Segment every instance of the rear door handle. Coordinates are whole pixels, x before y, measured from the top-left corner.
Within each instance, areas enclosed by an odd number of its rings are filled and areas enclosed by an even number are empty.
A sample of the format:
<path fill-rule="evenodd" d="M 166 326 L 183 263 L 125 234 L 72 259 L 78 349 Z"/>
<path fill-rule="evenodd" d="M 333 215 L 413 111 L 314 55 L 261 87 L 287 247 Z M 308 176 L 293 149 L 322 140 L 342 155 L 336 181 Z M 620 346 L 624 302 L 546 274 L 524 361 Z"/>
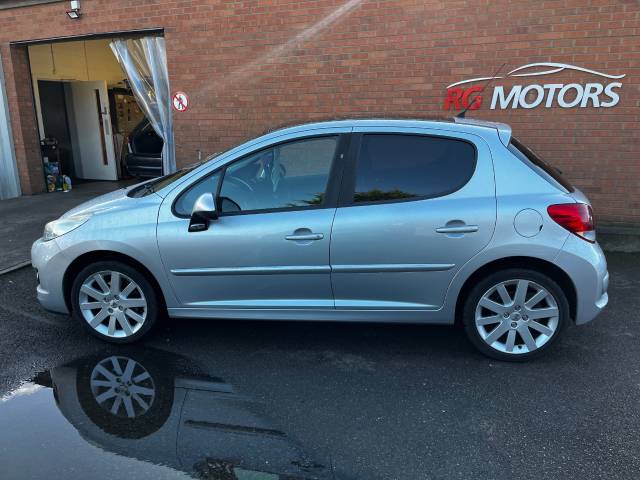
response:
<path fill-rule="evenodd" d="M 285 236 L 285 239 L 291 241 L 311 241 L 320 240 L 324 238 L 324 235 L 321 233 L 311 233 L 309 234 L 299 234 L 289 235 Z"/>
<path fill-rule="evenodd" d="M 462 225 L 458 226 L 454 226 L 446 227 L 447 226 L 436 228 L 436 232 L 439 233 L 451 234 L 452 233 L 470 233 L 477 232 L 480 228 L 476 225 Z"/>

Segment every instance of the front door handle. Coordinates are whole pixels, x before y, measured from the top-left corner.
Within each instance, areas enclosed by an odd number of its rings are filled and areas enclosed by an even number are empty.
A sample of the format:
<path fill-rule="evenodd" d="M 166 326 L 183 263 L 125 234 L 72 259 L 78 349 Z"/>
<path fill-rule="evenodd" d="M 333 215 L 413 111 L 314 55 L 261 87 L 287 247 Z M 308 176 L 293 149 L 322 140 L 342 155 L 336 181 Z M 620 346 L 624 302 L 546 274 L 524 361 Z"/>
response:
<path fill-rule="evenodd" d="M 309 241 L 322 240 L 325 236 L 321 233 L 311 233 L 307 234 L 299 234 L 289 235 L 285 236 L 285 239 L 291 241 Z"/>
<path fill-rule="evenodd" d="M 458 226 L 447 226 L 436 228 L 436 233 L 455 234 L 470 233 L 477 232 L 480 228 L 476 225 L 460 225 Z"/>

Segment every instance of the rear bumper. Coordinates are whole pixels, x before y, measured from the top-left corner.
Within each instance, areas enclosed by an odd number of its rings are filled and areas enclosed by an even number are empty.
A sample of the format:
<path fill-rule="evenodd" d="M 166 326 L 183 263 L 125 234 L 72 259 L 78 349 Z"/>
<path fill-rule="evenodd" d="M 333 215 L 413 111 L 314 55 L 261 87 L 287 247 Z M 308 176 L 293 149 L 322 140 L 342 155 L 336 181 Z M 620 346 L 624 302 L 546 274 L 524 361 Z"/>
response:
<path fill-rule="evenodd" d="M 38 280 L 38 284 L 36 288 L 37 298 L 40 304 L 46 309 L 55 312 L 68 314 L 69 312 L 65 301 L 63 289 L 63 277 L 69 263 L 66 257 L 61 251 L 56 240 L 45 241 L 39 239 L 34 242 L 31 251 L 31 258 L 32 264 L 35 269 Z"/>
<path fill-rule="evenodd" d="M 601 248 L 597 243 L 593 244 L 583 240 L 574 235 L 570 235 L 558 256 L 555 263 L 561 268 L 568 273 L 572 280 L 576 290 L 576 306 L 575 321 L 577 325 L 585 324 L 596 318 L 608 303 L 608 293 L 609 277 L 606 260 Z"/>
<path fill-rule="evenodd" d="M 126 169 L 129 174 L 136 177 L 152 178 L 161 176 L 162 172 L 162 161 L 161 157 L 155 156 L 148 156 L 131 153 L 126 155 L 125 164 Z"/>

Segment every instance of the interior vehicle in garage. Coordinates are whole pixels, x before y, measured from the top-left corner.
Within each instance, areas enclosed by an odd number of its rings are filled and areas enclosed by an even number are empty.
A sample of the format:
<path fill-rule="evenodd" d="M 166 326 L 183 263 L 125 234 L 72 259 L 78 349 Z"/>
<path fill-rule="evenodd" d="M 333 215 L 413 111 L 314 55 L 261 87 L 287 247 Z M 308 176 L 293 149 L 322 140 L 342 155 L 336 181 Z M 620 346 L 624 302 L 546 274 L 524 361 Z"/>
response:
<path fill-rule="evenodd" d="M 137 178 L 153 178 L 161 176 L 162 172 L 162 157 L 163 141 L 154 130 L 148 120 L 145 117 L 132 131 L 129 135 L 127 144 L 128 152 L 125 157 L 125 168 L 128 174 Z"/>

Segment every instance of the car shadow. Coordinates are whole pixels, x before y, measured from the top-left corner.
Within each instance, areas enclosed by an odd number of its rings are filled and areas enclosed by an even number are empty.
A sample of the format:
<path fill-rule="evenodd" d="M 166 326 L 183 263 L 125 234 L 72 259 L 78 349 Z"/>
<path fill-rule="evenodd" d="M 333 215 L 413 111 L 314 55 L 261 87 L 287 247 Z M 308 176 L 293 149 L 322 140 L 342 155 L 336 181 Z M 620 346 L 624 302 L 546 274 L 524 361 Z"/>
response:
<path fill-rule="evenodd" d="M 395 355 L 414 355 L 459 358 L 484 358 L 477 354 L 467 340 L 462 329 L 456 326 L 445 326 L 356 322 L 351 323 L 339 322 L 250 321 L 241 320 L 167 319 L 161 323 L 149 339 L 173 342 L 213 342 L 216 346 L 229 345 L 249 351 L 266 349 L 273 350 L 341 350 L 364 355 L 368 353 Z"/>

